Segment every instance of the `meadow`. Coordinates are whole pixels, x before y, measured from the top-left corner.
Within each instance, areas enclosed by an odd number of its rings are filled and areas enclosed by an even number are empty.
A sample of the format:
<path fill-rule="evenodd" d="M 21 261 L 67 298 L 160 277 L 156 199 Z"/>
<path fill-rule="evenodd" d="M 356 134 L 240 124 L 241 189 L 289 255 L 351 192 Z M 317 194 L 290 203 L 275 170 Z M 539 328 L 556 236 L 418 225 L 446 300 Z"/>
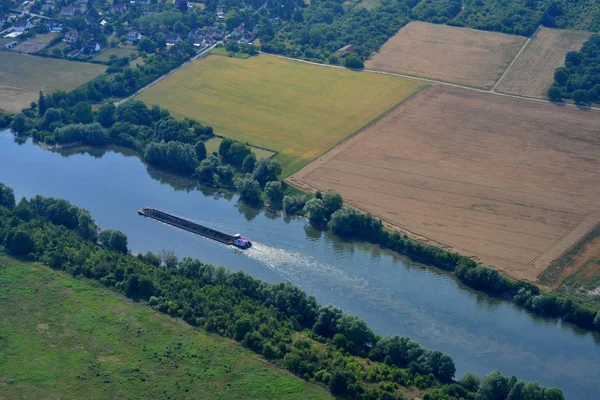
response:
<path fill-rule="evenodd" d="M 101 65 L 37 57 L 28 55 L 8 52 L 2 52 L 2 61 L 0 65 L 0 110 L 10 112 L 17 112 L 26 107 L 33 101 L 37 101 L 39 91 L 41 90 L 46 93 L 56 90 L 71 90 L 103 73 L 107 67 Z"/>
<path fill-rule="evenodd" d="M 195 61 L 135 97 L 149 105 L 157 104 L 168 109 L 175 117 L 188 117 L 212 126 L 217 134 L 277 152 L 276 158 L 283 166 L 283 176 L 288 176 L 361 129 L 375 119 L 424 87 L 424 83 L 408 79 L 312 65 L 271 56 L 261 55 L 246 60 L 212 55 L 202 60 Z"/>
<path fill-rule="evenodd" d="M 71 277 L 39 264 L 15 260 L 0 254 L 0 388 L 1 398 L 60 398 L 64 399 L 103 398 L 192 398 L 212 399 L 233 398 L 239 399 L 270 398 L 284 399 L 331 398 L 326 389 L 301 380 L 261 359 L 235 342 L 196 330 L 181 320 L 172 318 L 124 298 L 96 283 Z"/>

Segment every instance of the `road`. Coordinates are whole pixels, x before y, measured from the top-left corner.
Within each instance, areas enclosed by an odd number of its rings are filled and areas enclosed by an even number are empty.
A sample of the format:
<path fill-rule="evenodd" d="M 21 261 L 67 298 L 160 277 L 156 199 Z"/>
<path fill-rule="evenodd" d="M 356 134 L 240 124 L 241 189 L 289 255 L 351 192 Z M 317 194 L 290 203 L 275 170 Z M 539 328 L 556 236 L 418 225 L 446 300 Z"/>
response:
<path fill-rule="evenodd" d="M 147 85 L 139 89 L 129 96 L 121 100 L 114 103 L 115 106 L 118 106 L 136 96 L 148 88 L 151 87 L 159 82 L 182 68 L 191 62 L 195 60 L 204 55 L 221 43 L 222 42 L 217 42 L 211 46 L 206 48 L 188 61 L 184 63 L 178 67 L 170 71 L 166 74 L 161 76 Z"/>

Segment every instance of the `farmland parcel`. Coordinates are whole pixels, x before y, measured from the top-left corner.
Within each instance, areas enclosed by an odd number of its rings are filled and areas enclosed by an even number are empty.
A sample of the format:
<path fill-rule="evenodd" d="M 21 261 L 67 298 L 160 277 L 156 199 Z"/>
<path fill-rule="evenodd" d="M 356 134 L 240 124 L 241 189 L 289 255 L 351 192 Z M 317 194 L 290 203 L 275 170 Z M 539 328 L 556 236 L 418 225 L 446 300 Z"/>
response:
<path fill-rule="evenodd" d="M 300 186 L 339 191 L 347 201 L 426 241 L 456 250 L 497 268 L 516 278 L 532 281 L 554 260 L 600 222 L 600 181 L 596 178 L 600 167 L 600 112 L 517 99 L 458 88 L 431 85 L 376 123 L 293 175 L 289 181 Z"/>
<path fill-rule="evenodd" d="M 177 117 L 189 117 L 213 126 L 217 134 L 278 152 L 274 158 L 282 163 L 284 177 L 293 173 L 423 87 L 423 83 L 408 79 L 356 72 L 342 69 L 320 67 L 270 56 L 262 55 L 245 60 L 219 56 L 210 56 L 205 59 L 193 62 L 136 97 L 149 105 L 157 104 L 168 109 Z"/>
<path fill-rule="evenodd" d="M 566 54 L 570 51 L 578 51 L 591 34 L 587 32 L 542 28 L 535 35 L 496 89 L 499 92 L 538 98 L 546 98 L 548 89 L 553 82 L 555 69 L 564 65 Z"/>
<path fill-rule="evenodd" d="M 374 54 L 371 60 L 367 61 L 365 68 L 373 70 L 416 76 L 481 88 L 491 88 L 501 76 L 527 39 L 519 36 L 418 22 L 411 22 L 385 43 L 378 53 Z"/>
<path fill-rule="evenodd" d="M 0 64 L 0 110 L 11 112 L 17 112 L 26 107 L 33 101 L 37 101 L 39 91 L 48 92 L 56 90 L 71 90 L 103 73 L 106 67 L 101 65 L 44 58 L 9 52 L 2 52 L 2 60 Z"/>

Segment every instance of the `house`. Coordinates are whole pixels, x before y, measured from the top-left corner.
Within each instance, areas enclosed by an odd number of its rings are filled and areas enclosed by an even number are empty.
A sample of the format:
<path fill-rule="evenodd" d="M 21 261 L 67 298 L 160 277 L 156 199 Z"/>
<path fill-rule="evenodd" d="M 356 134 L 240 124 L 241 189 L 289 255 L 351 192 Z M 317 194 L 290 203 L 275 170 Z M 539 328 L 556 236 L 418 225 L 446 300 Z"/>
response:
<path fill-rule="evenodd" d="M 53 21 L 46 23 L 45 26 L 46 29 L 51 32 L 61 32 L 63 28 L 63 24 L 59 22 Z"/>
<path fill-rule="evenodd" d="M 67 54 L 67 58 L 73 58 L 78 57 L 81 53 L 82 50 L 80 49 L 76 49 Z"/>
<path fill-rule="evenodd" d="M 150 4 L 150 0 L 130 0 L 130 4 L 135 4 L 146 5 Z"/>
<path fill-rule="evenodd" d="M 132 30 L 127 33 L 127 40 L 132 41 L 137 41 L 141 40 L 142 36 L 138 31 L 136 31 Z"/>
<path fill-rule="evenodd" d="M 73 16 L 75 14 L 75 10 L 74 7 L 70 6 L 66 6 L 68 7 L 62 7 L 60 12 L 60 16 L 67 17 Z"/>
<path fill-rule="evenodd" d="M 116 4 L 111 7 L 111 13 L 114 14 L 124 14 L 127 10 L 127 6 L 124 4 Z"/>
<path fill-rule="evenodd" d="M 33 26 L 29 20 L 19 20 L 15 22 L 13 29 L 14 31 L 23 32 L 27 30 L 32 28 Z"/>
<path fill-rule="evenodd" d="M 353 53 L 355 48 L 355 45 L 351 44 L 343 47 L 338 50 L 337 51 L 338 54 L 342 56 L 344 56 Z"/>
<path fill-rule="evenodd" d="M 173 3 L 175 8 L 182 10 L 186 10 L 185 9 L 190 7 L 189 0 L 174 0 Z"/>
<path fill-rule="evenodd" d="M 41 6 L 41 10 L 42 12 L 46 12 L 54 10 L 55 7 L 54 4 L 46 3 Z"/>
<path fill-rule="evenodd" d="M 100 46 L 97 42 L 92 41 L 92 42 L 87 43 L 85 47 L 85 52 L 88 54 L 94 53 L 100 51 L 101 47 Z"/>
<path fill-rule="evenodd" d="M 219 22 L 224 22 L 225 20 L 225 14 L 222 10 L 218 10 L 216 13 L 218 23 Z"/>
<path fill-rule="evenodd" d="M 71 44 L 75 43 L 79 38 L 79 34 L 78 34 L 77 30 L 68 31 L 63 40 L 65 42 Z"/>
<path fill-rule="evenodd" d="M 168 45 L 174 45 L 181 41 L 181 39 L 179 35 L 175 34 L 167 34 L 166 36 L 165 34 L 165 39 Z"/>
<path fill-rule="evenodd" d="M 5 44 L 4 43 L 4 48 L 8 50 L 13 48 L 14 47 L 18 44 L 18 41 L 12 41 Z"/>

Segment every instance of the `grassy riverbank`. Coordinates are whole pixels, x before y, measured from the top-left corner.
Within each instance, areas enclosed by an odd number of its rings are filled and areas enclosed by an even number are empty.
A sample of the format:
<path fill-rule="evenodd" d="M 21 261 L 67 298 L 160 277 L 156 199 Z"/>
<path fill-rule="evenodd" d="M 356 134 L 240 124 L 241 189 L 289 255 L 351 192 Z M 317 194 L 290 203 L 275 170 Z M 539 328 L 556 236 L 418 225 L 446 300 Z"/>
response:
<path fill-rule="evenodd" d="M 330 398 L 326 389 L 301 380 L 261 359 L 235 342 L 194 329 L 180 319 L 174 319 L 131 301 L 91 281 L 73 278 L 37 263 L 21 261 L 0 254 L 0 392 L 7 398 L 169 398 L 190 397 L 208 399 L 235 398 L 321 399 Z"/>

